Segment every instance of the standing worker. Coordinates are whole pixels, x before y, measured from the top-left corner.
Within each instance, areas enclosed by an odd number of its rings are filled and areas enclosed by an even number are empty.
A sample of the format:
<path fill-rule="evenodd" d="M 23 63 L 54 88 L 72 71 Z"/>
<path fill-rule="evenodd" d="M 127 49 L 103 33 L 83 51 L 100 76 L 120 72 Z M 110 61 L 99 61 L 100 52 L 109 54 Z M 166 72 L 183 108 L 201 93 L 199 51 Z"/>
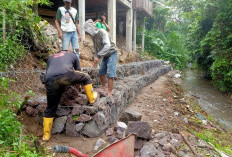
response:
<path fill-rule="evenodd" d="M 100 78 L 102 85 L 103 90 L 106 90 L 105 82 L 106 80 L 106 74 L 108 78 L 108 96 L 112 96 L 113 82 L 113 81 L 116 76 L 116 66 L 118 54 L 117 50 L 115 45 L 110 38 L 106 30 L 102 29 L 98 29 L 92 19 L 90 19 L 85 22 L 85 26 L 84 27 L 85 31 L 91 35 L 93 39 L 95 52 L 94 61 L 94 67 L 96 68 L 100 58 L 102 58 L 102 61 L 99 72 Z"/>
<path fill-rule="evenodd" d="M 97 20 L 95 21 L 97 22 L 95 22 L 98 29 L 102 28 L 103 29 L 107 30 L 109 33 L 110 29 L 106 22 L 106 18 L 107 18 L 105 13 Z"/>
<path fill-rule="evenodd" d="M 43 123 L 44 129 L 43 140 L 47 141 L 48 140 L 50 139 L 51 135 L 51 130 L 53 122 L 54 116 L 55 115 L 63 92 L 65 87 L 69 85 L 83 84 L 89 103 L 94 103 L 97 97 L 97 93 L 93 91 L 93 89 L 90 77 L 86 74 L 80 71 L 81 70 L 79 62 L 79 60 L 76 55 L 67 51 L 60 51 L 60 52 L 50 56 L 48 60 L 45 78 L 45 82 L 47 97 L 47 107 L 44 113 Z"/>
<path fill-rule="evenodd" d="M 62 41 L 62 50 L 68 50 L 69 48 L 70 43 L 71 41 L 73 51 L 78 57 L 79 59 L 79 47 L 78 38 L 80 42 L 81 41 L 81 37 L 79 25 L 79 19 L 77 10 L 75 8 L 71 7 L 72 0 L 63 0 L 65 5 L 64 7 L 59 7 L 56 16 L 55 24 L 58 32 L 59 37 Z M 60 25 L 61 22 L 61 27 Z"/>

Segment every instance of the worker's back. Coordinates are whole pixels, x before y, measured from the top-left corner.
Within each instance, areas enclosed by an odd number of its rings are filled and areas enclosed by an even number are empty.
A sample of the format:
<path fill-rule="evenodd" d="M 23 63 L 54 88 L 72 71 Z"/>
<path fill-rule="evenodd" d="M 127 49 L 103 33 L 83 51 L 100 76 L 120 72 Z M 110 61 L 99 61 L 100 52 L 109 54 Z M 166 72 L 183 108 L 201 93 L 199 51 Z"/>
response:
<path fill-rule="evenodd" d="M 46 80 L 47 80 L 52 77 L 59 76 L 57 75 L 62 75 L 70 71 L 76 70 L 80 70 L 81 69 L 80 66 L 79 61 L 77 57 L 74 53 L 70 53 L 66 51 L 60 51 L 60 52 L 50 56 L 47 63 Z"/>

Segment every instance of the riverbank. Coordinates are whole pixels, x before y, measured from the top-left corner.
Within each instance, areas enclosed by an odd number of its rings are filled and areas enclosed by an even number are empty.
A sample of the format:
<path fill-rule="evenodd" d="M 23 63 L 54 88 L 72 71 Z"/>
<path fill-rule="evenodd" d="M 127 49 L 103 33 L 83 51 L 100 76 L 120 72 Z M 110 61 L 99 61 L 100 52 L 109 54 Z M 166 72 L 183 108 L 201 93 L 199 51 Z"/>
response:
<path fill-rule="evenodd" d="M 191 146 L 199 156 L 222 156 L 216 151 L 220 150 L 228 154 L 228 156 L 232 154 L 232 134 L 223 129 L 215 120 L 204 111 L 198 103 L 195 97 L 186 95 L 182 87 L 183 83 L 181 78 L 181 74 L 177 71 L 170 71 L 167 75 L 160 77 L 157 81 L 150 85 L 144 88 L 133 103 L 128 108 L 143 114 L 142 121 L 148 122 L 152 129 L 155 134 L 161 132 L 168 132 L 173 134 L 177 133 L 181 134 L 186 137 L 190 145 L 190 147 L 186 145 L 186 141 L 182 140 L 182 147 L 176 147 L 177 152 L 176 156 L 194 156 L 190 148 Z M 157 147 L 162 150 L 164 147 Z"/>

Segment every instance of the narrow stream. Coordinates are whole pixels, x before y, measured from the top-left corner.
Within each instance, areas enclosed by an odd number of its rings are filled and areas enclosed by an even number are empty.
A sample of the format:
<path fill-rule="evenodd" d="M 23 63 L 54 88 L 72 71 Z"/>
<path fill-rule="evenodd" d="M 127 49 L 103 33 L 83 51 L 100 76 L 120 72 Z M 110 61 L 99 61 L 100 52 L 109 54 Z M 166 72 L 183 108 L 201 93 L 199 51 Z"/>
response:
<path fill-rule="evenodd" d="M 228 97 L 222 94 L 207 80 L 202 79 L 199 74 L 191 70 L 187 70 L 184 77 L 183 82 L 184 89 L 188 95 L 196 97 L 196 98 L 198 102 L 202 108 L 204 110 L 216 120 L 226 129 L 232 131 L 232 100 Z"/>

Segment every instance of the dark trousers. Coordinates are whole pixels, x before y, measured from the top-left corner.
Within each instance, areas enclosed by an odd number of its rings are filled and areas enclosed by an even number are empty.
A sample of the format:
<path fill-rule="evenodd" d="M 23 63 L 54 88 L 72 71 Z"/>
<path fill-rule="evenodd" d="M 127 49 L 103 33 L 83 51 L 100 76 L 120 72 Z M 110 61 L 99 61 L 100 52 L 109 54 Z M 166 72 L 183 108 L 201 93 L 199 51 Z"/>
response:
<path fill-rule="evenodd" d="M 66 86 L 70 85 L 81 84 L 86 85 L 91 84 L 91 81 L 90 76 L 82 72 L 77 71 L 73 71 L 62 75 L 54 76 L 50 78 L 47 79 L 45 86 L 46 86 L 47 102 L 47 107 L 44 113 L 44 117 L 51 118 L 49 117 L 54 117 L 56 113 L 60 100 Z"/>

